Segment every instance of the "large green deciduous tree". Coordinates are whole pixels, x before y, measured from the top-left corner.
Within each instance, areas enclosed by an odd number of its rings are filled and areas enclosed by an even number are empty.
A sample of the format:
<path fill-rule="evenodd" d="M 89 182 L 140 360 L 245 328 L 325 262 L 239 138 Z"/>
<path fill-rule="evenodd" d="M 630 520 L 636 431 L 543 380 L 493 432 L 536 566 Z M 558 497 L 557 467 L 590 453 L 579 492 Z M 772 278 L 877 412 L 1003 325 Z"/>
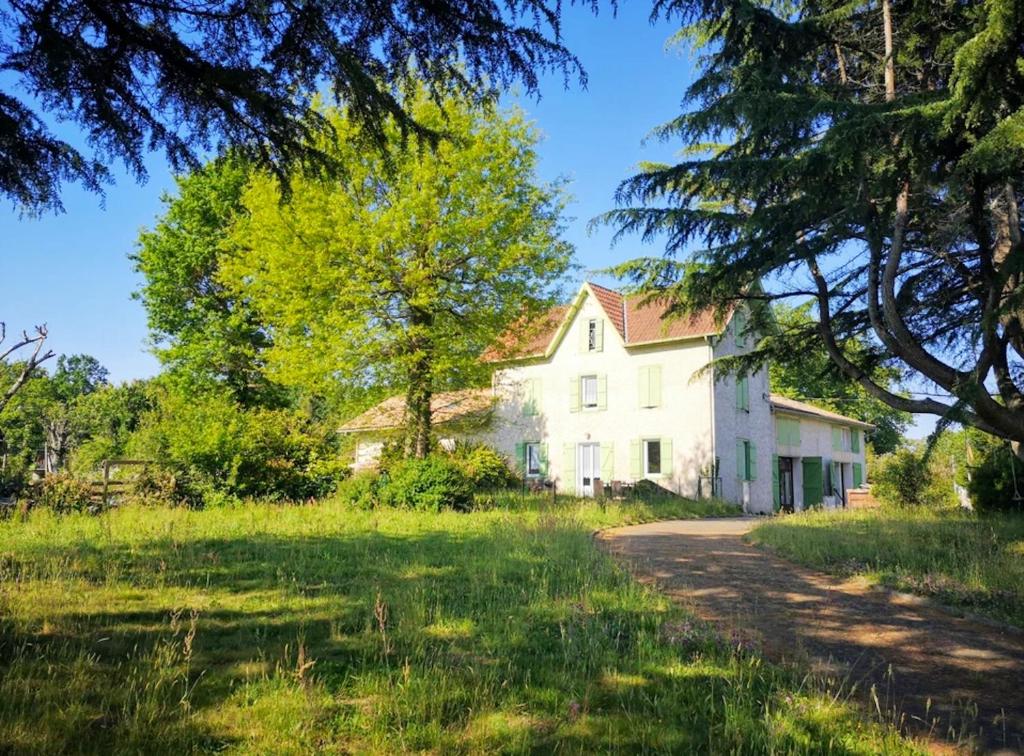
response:
<path fill-rule="evenodd" d="M 271 342 L 262 324 L 244 298 L 235 296 L 217 278 L 224 251 L 223 244 L 238 213 L 242 211 L 241 198 L 251 172 L 247 162 L 237 158 L 222 158 L 177 179 L 177 194 L 164 196 L 165 211 L 152 228 L 141 233 L 133 260 L 145 283 L 136 295 L 144 303 L 157 356 L 186 392 L 204 391 L 222 385 L 243 406 L 263 406 L 280 404 L 283 398 L 281 390 L 266 379 L 263 373 L 263 353 Z"/>
<path fill-rule="evenodd" d="M 620 209 L 606 216 L 622 232 L 667 239 L 667 256 L 625 265 L 622 271 L 644 287 L 667 291 L 683 309 L 746 299 L 811 298 L 819 310 L 818 338 L 837 367 L 872 396 L 903 412 L 935 414 L 1019 443 L 1024 441 L 1024 338 L 1020 279 L 1024 260 L 1020 208 L 1024 168 L 1024 7 L 1018 0 L 955 3 L 926 0 L 755 2 L 749 0 L 660 0 L 655 11 L 684 19 L 683 35 L 700 50 L 700 73 L 687 92 L 689 109 L 658 132 L 688 145 L 687 157 L 675 165 L 649 165 L 619 188 Z M 872 378 L 878 363 L 898 368 L 908 382 L 929 388 L 916 398 L 895 393 Z M 863 337 L 871 348 L 855 354 L 842 348 L 845 341 Z M 807 349 L 806 334 L 792 340 L 792 350 Z M 769 295 L 753 284 L 764 278 Z"/>
<path fill-rule="evenodd" d="M 425 79 L 433 92 L 457 91 L 482 98 L 515 82 L 536 93 L 540 72 L 556 70 L 585 79 L 577 60 L 561 43 L 561 3 L 544 0 L 319 0 L 315 2 L 283 2 L 275 0 L 121 0 L 115 3 L 92 0 L 18 0 L 4 5 L 0 20 L 0 194 L 26 210 L 60 209 L 61 183 L 72 180 L 98 192 L 110 178 L 109 162 L 119 158 L 140 179 L 146 176 L 144 157 L 149 150 L 163 150 L 174 171 L 197 168 L 204 152 L 231 146 L 281 173 L 298 164 L 331 167 L 330 156 L 316 150 L 312 137 L 330 125 L 309 106 L 318 91 L 348 104 L 352 115 L 379 144 L 387 140 L 385 122 L 396 118 L 405 131 L 433 139 L 437 134 L 411 117 L 402 106 L 400 94 Z M 53 128 L 54 122 L 73 123 L 81 128 L 80 139 Z M 582 2 L 596 9 L 596 0 Z"/>
<path fill-rule="evenodd" d="M 322 145 L 343 167 L 342 179 L 331 182 L 309 175 L 292 179 L 290 202 L 282 205 L 279 183 L 270 176 L 255 177 L 243 200 L 247 210 L 233 229 L 234 254 L 225 262 L 223 279 L 239 295 L 250 301 L 267 325 L 274 343 L 267 356 L 272 375 L 286 384 L 311 388 L 342 380 L 353 386 L 388 386 L 405 389 L 409 417 L 408 451 L 422 457 L 430 448 L 431 394 L 439 389 L 472 385 L 484 375 L 477 356 L 509 323 L 545 308 L 558 293 L 558 283 L 570 264 L 572 249 L 559 239 L 563 196 L 559 186 L 541 183 L 536 176 L 535 133 L 519 114 L 471 106 L 451 97 L 440 108 L 423 92 L 402 104 L 418 122 L 449 134 L 435 151 L 401 147 L 401 124 L 393 122 L 385 128 L 394 148 L 386 160 L 379 151 L 366 149 L 351 113 L 326 112 L 338 139 Z"/>

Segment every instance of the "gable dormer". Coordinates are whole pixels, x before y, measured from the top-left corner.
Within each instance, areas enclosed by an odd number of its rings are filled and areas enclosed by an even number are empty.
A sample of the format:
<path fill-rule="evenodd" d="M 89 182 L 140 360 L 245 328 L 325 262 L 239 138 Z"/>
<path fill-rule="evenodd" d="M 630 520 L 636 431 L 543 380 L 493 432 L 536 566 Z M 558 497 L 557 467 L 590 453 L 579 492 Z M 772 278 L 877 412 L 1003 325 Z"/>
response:
<path fill-rule="evenodd" d="M 730 320 L 720 324 L 712 308 L 696 313 L 681 316 L 672 313 L 667 299 L 651 298 L 637 294 L 625 295 L 602 286 L 588 282 L 583 284 L 570 304 L 554 307 L 542 316 L 514 324 L 481 356 L 485 362 L 498 363 L 547 360 L 567 341 L 581 353 L 604 351 L 610 338 L 618 338 L 626 349 L 722 335 Z"/>

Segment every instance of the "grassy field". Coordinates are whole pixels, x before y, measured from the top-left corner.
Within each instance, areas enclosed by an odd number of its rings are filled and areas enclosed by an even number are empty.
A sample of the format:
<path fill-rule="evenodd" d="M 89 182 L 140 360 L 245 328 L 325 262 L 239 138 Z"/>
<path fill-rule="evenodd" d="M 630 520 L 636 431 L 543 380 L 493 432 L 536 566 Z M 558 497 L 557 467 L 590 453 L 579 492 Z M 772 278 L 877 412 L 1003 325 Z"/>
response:
<path fill-rule="evenodd" d="M 354 510 L 337 503 L 298 507 L 260 505 L 202 512 L 132 507 L 98 517 L 33 514 L 28 521 L 0 522 L 0 752 L 91 753 L 229 751 L 252 753 L 363 752 L 745 752 L 872 753 L 910 749 L 889 730 L 861 719 L 847 702 L 716 638 L 654 593 L 634 582 L 592 545 L 593 528 L 624 522 L 721 512 L 723 508 L 682 502 L 609 506 L 564 501 L 552 509 L 537 502 L 518 511 L 494 510 L 466 515 Z"/>
<path fill-rule="evenodd" d="M 810 512 L 767 521 L 751 533 L 751 541 L 765 545 L 788 559 L 841 575 L 858 575 L 880 584 L 936 598 L 942 602 L 1024 627 L 1024 516 L 977 517 L 968 513 L 923 509 L 909 510 L 879 510 L 838 512 Z"/>

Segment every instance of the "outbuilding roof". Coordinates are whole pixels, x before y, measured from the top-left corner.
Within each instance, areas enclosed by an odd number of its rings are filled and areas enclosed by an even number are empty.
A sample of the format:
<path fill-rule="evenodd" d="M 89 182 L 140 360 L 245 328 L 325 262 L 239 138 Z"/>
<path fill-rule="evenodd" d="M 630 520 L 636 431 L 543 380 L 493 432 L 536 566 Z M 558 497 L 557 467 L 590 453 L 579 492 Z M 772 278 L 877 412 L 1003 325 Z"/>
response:
<path fill-rule="evenodd" d="M 495 398 L 490 388 L 478 388 L 436 393 L 432 397 L 431 402 L 432 424 L 438 425 L 482 415 L 491 409 Z M 391 430 L 403 427 L 406 415 L 406 403 L 404 395 L 394 395 L 346 422 L 338 429 L 340 433 L 353 433 Z"/>
<path fill-rule="evenodd" d="M 713 308 L 688 315 L 676 315 L 670 312 L 670 301 L 666 298 L 649 298 L 640 294 L 627 295 L 588 281 L 581 288 L 573 305 L 553 307 L 529 329 L 525 323 L 518 323 L 503 334 L 495 345 L 487 349 L 481 357 L 486 362 L 494 362 L 542 357 L 550 353 L 557 342 L 561 331 L 576 312 L 580 300 L 587 293 L 591 293 L 600 305 L 608 319 L 627 347 L 648 344 L 717 335 L 721 333 L 729 316 L 719 323 Z"/>
<path fill-rule="evenodd" d="M 858 427 L 867 430 L 874 429 L 874 425 L 818 407 L 817 406 L 776 394 L 770 394 L 770 403 L 773 410 L 796 415 L 813 416 L 825 421 Z"/>

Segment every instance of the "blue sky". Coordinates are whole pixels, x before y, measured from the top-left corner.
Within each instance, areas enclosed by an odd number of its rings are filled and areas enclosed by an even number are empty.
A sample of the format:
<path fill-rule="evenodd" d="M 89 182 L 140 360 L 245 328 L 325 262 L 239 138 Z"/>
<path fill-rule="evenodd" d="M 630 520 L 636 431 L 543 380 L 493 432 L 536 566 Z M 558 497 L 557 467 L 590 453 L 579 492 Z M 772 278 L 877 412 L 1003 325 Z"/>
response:
<path fill-rule="evenodd" d="M 66 212 L 37 219 L 20 218 L 9 206 L 0 210 L 4 285 L 0 317 L 12 330 L 48 322 L 52 347 L 59 353 L 88 353 L 98 358 L 110 371 L 113 381 L 150 376 L 159 369 L 148 349 L 144 309 L 130 295 L 140 285 L 129 258 L 140 229 L 151 224 L 160 211 L 160 195 L 173 188 L 172 177 L 161 154 L 148 159 L 149 180 L 141 186 L 116 165 L 117 184 L 108 188 L 105 200 L 71 185 L 62 193 Z M 647 21 L 648 4 L 626 3 L 616 19 L 608 11 L 596 16 L 581 8 L 568 7 L 565 19 L 566 43 L 582 59 L 590 78 L 587 91 L 574 81 L 565 90 L 561 75 L 544 77 L 540 101 L 525 97 L 519 100 L 545 137 L 540 147 L 542 178 L 569 177 L 574 198 L 567 237 L 577 248 L 579 262 L 587 269 L 600 268 L 639 252 L 639 243 L 626 242 L 613 252 L 609 249 L 610 231 L 604 230 L 588 237 L 587 220 L 611 207 L 615 187 L 639 160 L 671 156 L 671 150 L 665 145 L 640 146 L 648 129 L 676 114 L 692 66 L 676 53 L 665 53 L 665 41 L 674 29 L 663 23 L 653 28 Z"/>
<path fill-rule="evenodd" d="M 574 80 L 565 88 L 560 74 L 543 78 L 540 99 L 518 98 L 544 137 L 539 147 L 542 179 L 568 178 L 572 197 L 566 238 L 576 246 L 578 262 L 587 270 L 596 270 L 642 254 L 657 254 L 659 249 L 629 237 L 612 249 L 610 228 L 587 233 L 588 220 L 612 207 L 615 188 L 643 160 L 668 160 L 679 146 L 644 140 L 650 129 L 679 113 L 684 91 L 692 79 L 693 63 L 686 51 L 665 46 L 676 25 L 648 22 L 649 3 L 622 3 L 617 17 L 606 10 L 596 16 L 581 7 L 567 7 L 564 22 L 565 43 L 582 60 L 590 80 L 585 90 Z M 20 218 L 10 207 L 0 210 L 4 281 L 0 318 L 13 330 L 48 322 L 52 348 L 59 353 L 89 353 L 107 367 L 114 382 L 155 375 L 159 364 L 149 352 L 144 309 L 130 296 L 140 285 L 129 258 L 140 228 L 151 225 L 161 209 L 160 196 L 174 186 L 163 155 L 154 154 L 146 161 L 150 179 L 141 186 L 116 166 L 117 183 L 107 189 L 105 200 L 69 185 L 62 194 L 66 212 L 37 219 Z"/>

